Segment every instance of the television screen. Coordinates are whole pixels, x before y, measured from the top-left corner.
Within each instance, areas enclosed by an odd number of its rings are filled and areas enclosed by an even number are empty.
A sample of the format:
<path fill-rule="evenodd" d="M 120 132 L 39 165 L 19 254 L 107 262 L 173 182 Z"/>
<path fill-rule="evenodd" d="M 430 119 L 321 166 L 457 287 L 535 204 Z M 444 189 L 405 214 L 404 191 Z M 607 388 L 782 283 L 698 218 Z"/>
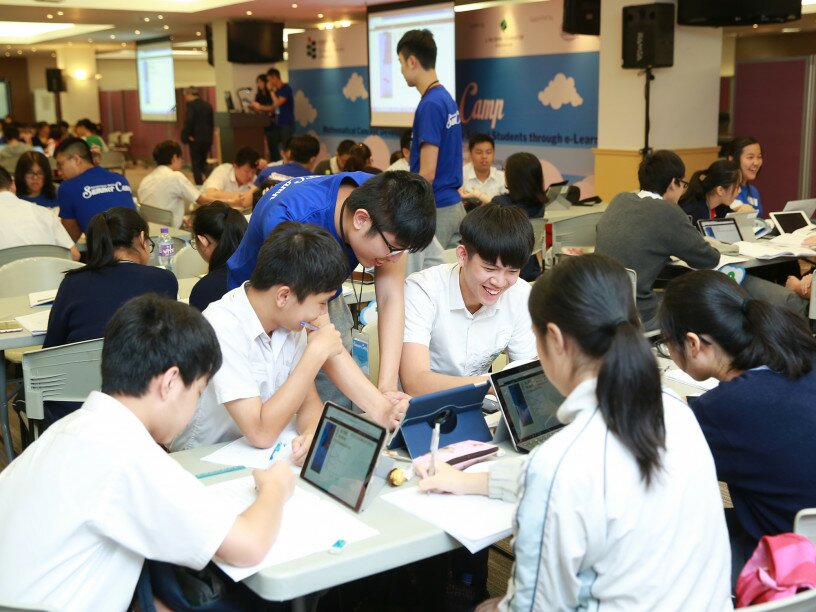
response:
<path fill-rule="evenodd" d="M 415 29 L 429 29 L 433 34 L 437 49 L 436 69 L 439 81 L 451 94 L 455 94 L 455 49 L 454 2 L 423 5 L 409 4 L 403 7 L 379 11 L 375 5 L 368 8 L 368 59 L 369 69 L 371 125 L 375 127 L 411 127 L 415 110 L 420 100 L 420 95 L 414 87 L 409 87 L 402 75 L 396 50 L 397 44 L 405 32 Z"/>
<path fill-rule="evenodd" d="M 274 63 L 284 60 L 283 23 L 260 21 L 244 21 L 232 21 L 227 23 L 227 61 L 234 63 L 246 64 L 265 63 Z"/>
<path fill-rule="evenodd" d="M 171 40 L 167 38 L 137 44 L 136 53 L 140 116 L 142 121 L 176 122 L 176 100 L 173 62 Z"/>

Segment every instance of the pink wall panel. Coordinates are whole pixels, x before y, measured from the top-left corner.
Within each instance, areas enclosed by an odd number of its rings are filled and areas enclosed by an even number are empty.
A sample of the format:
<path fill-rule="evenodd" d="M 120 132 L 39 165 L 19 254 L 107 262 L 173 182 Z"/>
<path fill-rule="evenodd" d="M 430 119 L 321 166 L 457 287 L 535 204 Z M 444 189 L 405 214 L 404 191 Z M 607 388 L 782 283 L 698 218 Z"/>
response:
<path fill-rule="evenodd" d="M 763 167 L 755 184 L 759 190 L 765 214 L 782 209 L 788 200 L 797 199 L 801 141 L 805 66 L 805 59 L 798 58 L 736 64 L 734 94 L 734 136 L 754 136 L 761 143 L 763 158 Z"/>

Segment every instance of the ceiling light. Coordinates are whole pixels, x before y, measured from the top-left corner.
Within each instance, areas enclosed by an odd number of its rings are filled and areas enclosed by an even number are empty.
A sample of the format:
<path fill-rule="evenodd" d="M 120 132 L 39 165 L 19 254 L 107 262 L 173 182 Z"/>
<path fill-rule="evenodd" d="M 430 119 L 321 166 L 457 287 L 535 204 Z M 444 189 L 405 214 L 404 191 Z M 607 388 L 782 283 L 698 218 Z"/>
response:
<path fill-rule="evenodd" d="M 139 35 L 141 34 L 140 30 L 135 30 L 134 33 L 135 35 Z"/>
<path fill-rule="evenodd" d="M 57 11 L 57 15 L 59 16 L 63 16 L 64 14 L 64 12 L 62 11 Z"/>
<path fill-rule="evenodd" d="M 122 47 L 126 47 L 127 45 L 127 43 L 123 42 L 121 44 Z"/>
<path fill-rule="evenodd" d="M 320 13 L 316 16 L 320 19 L 322 19 L 324 16 L 324 14 L 322 13 Z"/>
<path fill-rule="evenodd" d="M 150 22 L 150 18 L 148 17 L 144 17 L 144 21 L 146 22 Z"/>
<path fill-rule="evenodd" d="M 163 20 L 163 15 L 157 15 L 157 17 L 159 20 Z"/>
<path fill-rule="evenodd" d="M 334 28 L 334 24 L 332 23 L 328 23 L 324 24 L 324 26 L 325 29 L 330 30 Z"/>
<path fill-rule="evenodd" d="M 55 17 L 51 14 L 48 14 L 46 15 L 47 19 L 52 19 Z"/>
<path fill-rule="evenodd" d="M 23 53 L 23 51 L 21 50 L 17 50 L 17 54 L 20 55 L 24 54 Z"/>
<path fill-rule="evenodd" d="M 34 47 L 31 49 L 32 53 L 36 53 L 37 49 Z"/>
<path fill-rule="evenodd" d="M 340 26 L 344 28 L 349 27 L 351 24 L 351 22 L 347 20 L 345 20 L 340 22 Z"/>
<path fill-rule="evenodd" d="M 169 30 L 170 28 L 170 26 L 165 24 L 163 27 L 164 30 Z"/>
<path fill-rule="evenodd" d="M 247 16 L 251 16 L 252 15 L 252 11 L 251 10 L 247 10 L 246 13 Z"/>
<path fill-rule="evenodd" d="M 758 24 L 753 24 L 753 29 L 757 29 L 758 28 Z"/>
<path fill-rule="evenodd" d="M 795 27 L 789 27 L 785 28 L 782 28 L 781 32 L 786 33 L 796 33 L 801 31 L 801 28 Z"/>
<path fill-rule="evenodd" d="M 96 80 L 100 80 L 102 79 L 102 75 L 100 73 L 96 73 L 94 76 L 94 77 Z"/>
<path fill-rule="evenodd" d="M 54 52 L 51 53 L 51 58 L 56 58 L 56 53 Z"/>
<path fill-rule="evenodd" d="M 9 51 L 6 51 L 4 55 L 6 56 L 4 57 L 10 57 L 10 55 L 11 55 Z"/>
<path fill-rule="evenodd" d="M 294 9 L 297 9 L 298 8 L 298 4 L 296 3 L 294 3 L 290 6 Z"/>
<path fill-rule="evenodd" d="M 199 37 L 203 34 L 199 31 L 197 31 L 196 34 L 197 37 Z"/>
<path fill-rule="evenodd" d="M 25 22 L 18 22 L 0 21 L 0 38 L 7 39 L 19 39 L 30 38 L 68 29 L 73 28 L 75 24 L 65 23 Z M 25 41 L 28 43 L 40 41 Z M 16 40 L 11 41 L 16 43 Z"/>
<path fill-rule="evenodd" d="M 75 69 L 72 74 L 75 79 L 80 80 L 87 80 L 88 76 L 87 70 L 83 69 Z"/>

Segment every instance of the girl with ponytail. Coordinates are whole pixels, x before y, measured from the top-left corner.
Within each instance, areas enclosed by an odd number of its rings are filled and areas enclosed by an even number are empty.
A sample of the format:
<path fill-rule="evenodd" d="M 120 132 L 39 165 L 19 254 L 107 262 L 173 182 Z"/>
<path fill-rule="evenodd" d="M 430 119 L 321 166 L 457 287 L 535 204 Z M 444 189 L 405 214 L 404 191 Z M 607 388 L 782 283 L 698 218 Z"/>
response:
<path fill-rule="evenodd" d="M 489 473 L 467 474 L 438 463 L 436 476 L 421 475 L 420 489 L 465 494 L 483 494 L 519 501 L 514 542 L 515 568 L 504 600 L 485 602 L 478 610 L 505 609 L 522 610 L 599 609 L 730 610 L 729 559 L 726 527 L 712 458 L 695 418 L 681 400 L 661 390 L 659 371 L 642 332 L 628 274 L 620 264 L 599 254 L 570 258 L 544 274 L 533 286 L 529 306 L 541 365 L 549 381 L 566 398 L 556 415 L 566 425 L 523 460 L 495 462 Z"/>
<path fill-rule="evenodd" d="M 688 188 L 679 201 L 681 208 L 691 217 L 692 223 L 696 226 L 698 220 L 714 218 L 724 218 L 728 212 L 732 212 L 731 206 L 740 190 L 741 173 L 737 162 L 726 160 L 716 160 L 707 169 L 695 172 L 690 179 Z"/>
<path fill-rule="evenodd" d="M 216 201 L 194 210 L 192 223 L 193 239 L 190 244 L 208 264 L 208 274 L 199 280 L 193 288 L 189 300 L 189 304 L 202 311 L 212 302 L 221 298 L 227 292 L 227 262 L 239 245 L 248 225 L 245 216 L 235 209 L 220 201 Z"/>
<path fill-rule="evenodd" d="M 85 266 L 67 272 L 59 287 L 49 317 L 47 331 L 43 344 L 44 348 L 103 337 L 106 325 L 116 311 L 129 299 L 148 293 L 154 293 L 176 300 L 178 291 L 178 283 L 172 272 L 147 265 L 154 245 L 148 234 L 148 225 L 134 209 L 122 207 L 114 207 L 91 218 L 87 231 L 87 262 Z M 80 404 L 61 402 L 46 402 L 46 425 L 78 408 Z"/>
<path fill-rule="evenodd" d="M 816 342 L 811 335 L 806 320 L 785 308 L 752 298 L 743 288 L 726 275 L 715 271 L 695 271 L 677 278 L 668 285 L 659 315 L 660 324 L 674 363 L 697 380 L 716 378 L 721 384 L 699 397 L 689 398 L 689 404 L 699 422 L 714 457 L 719 479 L 728 483 L 734 508 L 729 520 L 735 565 L 741 568 L 762 536 L 792 531 L 794 516 L 800 509 L 816 505 Z"/>

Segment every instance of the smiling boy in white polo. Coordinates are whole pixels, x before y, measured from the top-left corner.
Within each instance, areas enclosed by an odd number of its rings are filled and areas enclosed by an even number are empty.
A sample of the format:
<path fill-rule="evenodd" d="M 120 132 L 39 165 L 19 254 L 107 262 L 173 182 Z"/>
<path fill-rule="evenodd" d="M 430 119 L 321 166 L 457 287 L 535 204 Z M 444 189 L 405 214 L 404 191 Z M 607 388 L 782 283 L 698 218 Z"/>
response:
<path fill-rule="evenodd" d="M 419 395 L 485 380 L 491 364 L 500 353 L 507 351 L 510 360 L 533 359 L 537 354 L 527 306 L 531 286 L 519 277 L 520 270 L 530 257 L 534 243 L 533 229 L 526 214 L 520 208 L 491 204 L 479 208 L 465 217 L 460 226 L 461 242 L 456 248 L 457 263 L 436 266 L 411 275 L 405 280 L 405 326 L 400 376 L 404 390 L 411 395 Z"/>

